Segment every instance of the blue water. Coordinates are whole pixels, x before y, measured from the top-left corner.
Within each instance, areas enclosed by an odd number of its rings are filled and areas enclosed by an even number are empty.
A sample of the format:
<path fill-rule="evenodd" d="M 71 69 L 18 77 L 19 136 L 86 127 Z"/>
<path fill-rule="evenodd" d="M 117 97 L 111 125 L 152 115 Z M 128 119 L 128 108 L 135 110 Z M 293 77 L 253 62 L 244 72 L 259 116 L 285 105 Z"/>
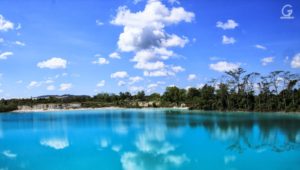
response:
<path fill-rule="evenodd" d="M 33 170 L 111 170 L 115 169 L 138 170 L 147 169 L 151 170 L 178 169 L 186 170 L 211 169 L 215 170 L 226 169 L 230 170 L 239 169 L 248 170 L 268 169 L 272 170 L 281 169 L 300 169 L 300 117 L 296 115 L 241 113 L 207 113 L 157 109 L 110 109 L 106 110 L 78 111 L 48 112 L 24 113 L 8 113 L 0 114 L 0 170 L 16 170 L 20 169 Z"/>

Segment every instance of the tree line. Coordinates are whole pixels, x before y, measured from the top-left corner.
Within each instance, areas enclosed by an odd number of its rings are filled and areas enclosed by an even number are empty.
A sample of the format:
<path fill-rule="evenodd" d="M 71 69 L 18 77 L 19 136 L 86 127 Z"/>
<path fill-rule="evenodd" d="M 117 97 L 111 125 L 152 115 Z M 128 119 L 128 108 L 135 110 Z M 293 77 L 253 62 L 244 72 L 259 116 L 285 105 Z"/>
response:
<path fill-rule="evenodd" d="M 284 111 L 291 112 L 300 111 L 300 96 L 299 83 L 300 77 L 298 74 L 294 74 L 287 71 L 274 71 L 266 75 L 262 75 L 256 72 L 248 73 L 242 68 L 238 68 L 238 69 L 226 72 L 219 80 L 214 79 L 212 80 L 201 88 L 190 88 L 187 90 L 179 89 L 175 87 L 168 87 L 164 94 L 165 100 L 170 101 L 185 102 L 188 107 L 192 109 L 210 110 L 233 111 L 258 111 L 262 112 L 273 111 Z M 175 97 L 173 94 L 175 93 L 179 94 Z"/>
<path fill-rule="evenodd" d="M 234 70 L 228 71 L 219 79 L 213 79 L 201 87 L 197 88 L 193 87 L 187 89 L 175 87 L 167 87 L 163 94 L 155 93 L 146 95 L 144 91 L 140 91 L 135 94 L 131 94 L 130 92 L 120 92 L 119 94 L 109 93 L 100 93 L 94 96 L 77 96 L 71 95 L 61 98 L 51 96 L 47 98 L 37 99 L 12 99 L 6 100 L 2 99 L 0 102 L 0 112 L 16 110 L 18 105 L 26 105 L 31 106 L 36 104 L 55 103 L 81 103 L 83 107 L 106 107 L 110 106 L 129 107 L 140 107 L 139 102 L 152 102 L 151 107 L 167 107 L 182 106 L 187 107 L 190 109 L 209 110 L 230 111 L 249 111 L 270 112 L 274 111 L 295 112 L 300 112 L 300 93 L 299 84 L 300 78 L 299 74 L 295 74 L 288 71 L 273 71 L 266 75 L 255 72 L 248 73 L 242 67 Z"/>

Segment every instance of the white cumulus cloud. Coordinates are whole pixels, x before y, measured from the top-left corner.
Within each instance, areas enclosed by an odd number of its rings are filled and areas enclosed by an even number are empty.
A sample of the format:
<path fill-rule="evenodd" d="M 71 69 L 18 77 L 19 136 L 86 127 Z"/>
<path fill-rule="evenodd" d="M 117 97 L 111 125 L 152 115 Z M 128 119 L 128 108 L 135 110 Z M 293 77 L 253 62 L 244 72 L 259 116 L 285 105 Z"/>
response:
<path fill-rule="evenodd" d="M 198 77 L 194 74 L 189 74 L 187 79 L 190 81 L 194 80 Z"/>
<path fill-rule="evenodd" d="M 6 52 L 0 53 L 0 59 L 3 59 L 4 60 L 8 58 L 8 57 L 13 55 L 13 52 L 8 51 Z"/>
<path fill-rule="evenodd" d="M 222 43 L 225 44 L 233 44 L 237 41 L 232 37 L 228 37 L 225 35 L 223 35 L 222 38 Z"/>
<path fill-rule="evenodd" d="M 154 70 L 161 69 L 165 68 L 165 64 L 161 61 L 158 61 L 154 62 L 138 62 L 134 67 L 138 69 L 150 70 Z"/>
<path fill-rule="evenodd" d="M 129 76 L 127 72 L 125 71 L 119 71 L 111 74 L 111 78 L 125 78 Z"/>
<path fill-rule="evenodd" d="M 102 80 L 98 82 L 96 86 L 99 87 L 101 87 L 105 86 L 105 80 Z"/>
<path fill-rule="evenodd" d="M 165 33 L 164 27 L 172 24 L 176 24 L 182 21 L 189 22 L 194 18 L 194 14 L 186 11 L 181 7 L 169 9 L 159 1 L 148 1 L 144 11 L 140 11 L 135 13 L 130 11 L 127 7 L 119 7 L 117 15 L 110 23 L 117 25 L 124 26 L 124 31 L 120 35 L 118 43 L 119 47 L 122 51 L 132 51 L 140 49 L 146 49 L 152 46 L 159 46 L 161 41 L 162 42 L 165 40 L 172 39 L 175 35 L 172 36 Z"/>
<path fill-rule="evenodd" d="M 264 50 L 268 50 L 267 49 L 265 46 L 258 44 L 256 44 L 254 47 L 258 49 Z"/>
<path fill-rule="evenodd" d="M 113 78 L 124 78 L 128 77 L 128 73 L 125 71 L 118 71 L 116 72 L 111 74 L 110 77 Z"/>
<path fill-rule="evenodd" d="M 56 57 L 52 57 L 54 58 L 51 58 L 47 60 L 39 62 L 37 65 L 39 68 L 43 68 L 56 69 L 63 69 L 67 67 L 67 60 L 60 58 Z"/>
<path fill-rule="evenodd" d="M 174 76 L 175 74 L 174 72 L 163 69 L 162 70 L 148 71 L 144 71 L 144 76 L 151 77 L 161 77 L 170 76 Z"/>
<path fill-rule="evenodd" d="M 14 28 L 14 23 L 10 21 L 5 19 L 4 16 L 3 17 L 0 13 L 0 31 L 6 31 L 10 30 Z"/>
<path fill-rule="evenodd" d="M 164 39 L 162 42 L 162 45 L 165 47 L 174 47 L 178 46 L 180 47 L 184 47 L 187 42 L 188 44 L 189 40 L 185 37 L 180 37 L 174 34 L 172 34 L 168 39 Z"/>
<path fill-rule="evenodd" d="M 118 86 L 122 86 L 126 85 L 126 82 L 121 80 L 121 81 L 118 82 Z"/>
<path fill-rule="evenodd" d="M 274 57 L 266 57 L 262 59 L 261 58 L 261 62 L 263 66 L 265 66 L 273 62 L 274 61 Z"/>
<path fill-rule="evenodd" d="M 143 78 L 139 76 L 133 76 L 135 77 L 130 77 L 129 80 L 130 81 L 129 84 L 133 84 L 139 82 L 143 80 Z"/>
<path fill-rule="evenodd" d="M 228 20 L 226 21 L 228 22 L 223 22 L 219 21 L 216 23 L 216 27 L 221 28 L 225 30 L 232 29 L 236 29 L 234 28 L 238 27 L 239 24 L 234 21 L 235 20 L 230 19 Z"/>
<path fill-rule="evenodd" d="M 94 64 L 101 64 L 99 65 L 109 64 L 109 61 L 106 59 L 101 57 L 99 58 L 98 59 L 98 60 L 91 62 Z"/>
<path fill-rule="evenodd" d="M 300 53 L 296 54 L 293 58 L 291 62 L 291 67 L 294 68 L 300 68 Z"/>
<path fill-rule="evenodd" d="M 234 70 L 239 68 L 240 66 L 240 64 L 238 63 L 232 63 L 224 61 L 220 61 L 214 64 L 211 64 L 209 65 L 210 69 L 220 72 L 224 72 Z"/>
<path fill-rule="evenodd" d="M 25 46 L 26 44 L 25 43 L 20 41 L 16 41 L 15 44 L 21 46 Z"/>
<path fill-rule="evenodd" d="M 33 88 L 41 86 L 41 82 L 33 81 L 31 81 L 27 87 L 28 88 L 30 89 Z"/>
<path fill-rule="evenodd" d="M 148 0 L 144 10 L 136 12 L 132 12 L 125 6 L 119 8 L 115 17 L 111 22 L 113 25 L 123 26 L 123 32 L 119 35 L 118 46 L 121 52 L 133 52 L 136 54 L 131 61 L 136 62 L 135 68 L 149 72 L 146 70 L 154 70 L 156 76 L 165 75 L 167 74 L 158 74 L 156 73 L 171 72 L 170 67 L 167 67 L 163 60 L 167 60 L 172 56 L 174 56 L 174 52 L 167 48 L 174 47 L 184 47 L 187 42 L 188 44 L 188 38 L 179 36 L 174 34 L 170 34 L 166 32 L 165 27 L 183 22 L 191 22 L 195 17 L 194 13 L 186 11 L 184 8 L 180 7 L 167 8 L 161 1 L 153 0 Z M 148 75 L 154 75 L 153 73 Z"/>
<path fill-rule="evenodd" d="M 72 88 L 72 84 L 70 83 L 62 83 L 61 85 L 60 83 L 60 87 L 59 90 L 62 91 L 68 90 Z"/>
<path fill-rule="evenodd" d="M 121 59 L 120 54 L 118 52 L 114 52 L 110 54 L 109 57 L 113 59 Z"/>
<path fill-rule="evenodd" d="M 174 66 L 170 68 L 176 73 L 179 72 L 183 72 L 185 69 L 183 67 L 179 66 Z"/>

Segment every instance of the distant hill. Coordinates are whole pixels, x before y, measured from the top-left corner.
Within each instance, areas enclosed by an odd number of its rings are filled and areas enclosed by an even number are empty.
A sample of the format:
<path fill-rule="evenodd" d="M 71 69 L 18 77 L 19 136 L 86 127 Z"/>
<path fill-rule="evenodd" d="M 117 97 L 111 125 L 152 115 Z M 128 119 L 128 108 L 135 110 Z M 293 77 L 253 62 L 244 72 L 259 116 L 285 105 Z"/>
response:
<path fill-rule="evenodd" d="M 66 94 L 62 95 L 43 95 L 41 96 L 33 97 L 31 98 L 36 100 L 39 99 L 47 99 L 54 98 L 59 99 L 74 98 L 89 98 L 92 96 L 86 95 L 77 95 Z"/>

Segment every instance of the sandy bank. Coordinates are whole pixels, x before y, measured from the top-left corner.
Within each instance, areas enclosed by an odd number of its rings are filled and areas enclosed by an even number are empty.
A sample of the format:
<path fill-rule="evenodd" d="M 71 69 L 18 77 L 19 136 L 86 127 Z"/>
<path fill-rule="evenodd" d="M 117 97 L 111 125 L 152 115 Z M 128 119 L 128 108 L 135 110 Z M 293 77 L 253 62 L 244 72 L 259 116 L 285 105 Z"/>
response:
<path fill-rule="evenodd" d="M 80 110 L 103 110 L 107 109 L 105 110 L 116 109 L 124 109 L 120 107 L 102 107 L 98 108 L 73 108 L 65 109 L 67 108 L 61 109 L 19 109 L 12 112 L 52 112 L 65 111 Z"/>

